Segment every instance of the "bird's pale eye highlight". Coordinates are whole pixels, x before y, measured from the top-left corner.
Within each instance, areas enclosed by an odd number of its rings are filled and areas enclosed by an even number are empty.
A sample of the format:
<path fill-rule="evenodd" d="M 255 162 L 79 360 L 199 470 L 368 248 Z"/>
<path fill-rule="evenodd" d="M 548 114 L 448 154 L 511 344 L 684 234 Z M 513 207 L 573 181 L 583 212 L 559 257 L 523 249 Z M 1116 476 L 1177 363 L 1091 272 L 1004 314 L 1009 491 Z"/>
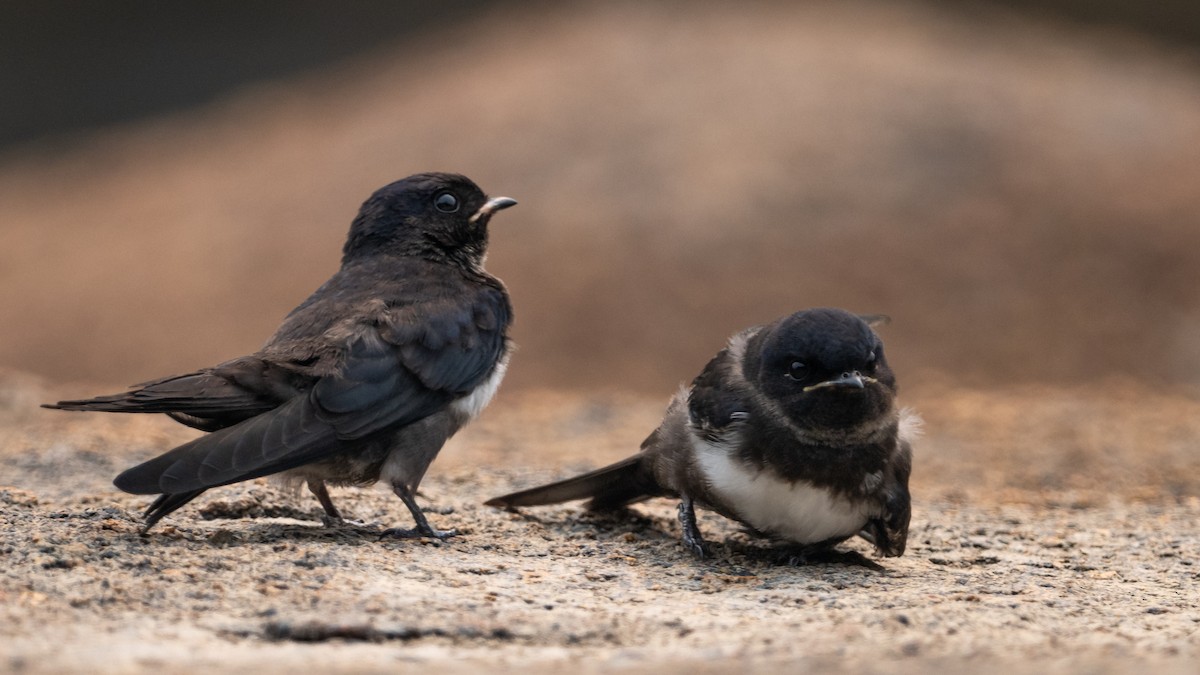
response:
<path fill-rule="evenodd" d="M 459 208 L 459 201 L 454 195 L 448 192 L 441 192 L 434 199 L 435 207 L 440 211 L 447 213 L 451 213 L 456 212 Z"/>
<path fill-rule="evenodd" d="M 793 380 L 803 380 L 807 373 L 807 365 L 800 361 L 793 361 L 790 366 L 785 376 Z"/>

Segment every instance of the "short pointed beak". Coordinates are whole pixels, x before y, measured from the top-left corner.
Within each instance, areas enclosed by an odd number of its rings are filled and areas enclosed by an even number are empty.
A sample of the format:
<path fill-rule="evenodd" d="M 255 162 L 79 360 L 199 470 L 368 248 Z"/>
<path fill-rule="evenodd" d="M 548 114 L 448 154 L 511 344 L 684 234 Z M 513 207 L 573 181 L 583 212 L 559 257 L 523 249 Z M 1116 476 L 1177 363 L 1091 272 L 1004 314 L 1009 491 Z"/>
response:
<path fill-rule="evenodd" d="M 854 388 L 859 389 L 863 389 L 865 385 L 862 377 L 858 371 L 852 372 L 844 372 L 837 378 L 830 380 L 831 386 L 837 386 Z"/>
<path fill-rule="evenodd" d="M 862 375 L 859 371 L 842 372 L 838 377 L 803 388 L 805 392 L 823 388 L 827 388 L 831 387 L 838 388 L 864 389 L 867 382 L 875 382 L 874 378 Z"/>
<path fill-rule="evenodd" d="M 482 218 L 487 218 L 497 211 L 508 208 L 517 204 L 516 200 L 506 197 L 496 197 L 488 201 L 474 214 L 470 218 L 470 222 L 475 222 Z"/>

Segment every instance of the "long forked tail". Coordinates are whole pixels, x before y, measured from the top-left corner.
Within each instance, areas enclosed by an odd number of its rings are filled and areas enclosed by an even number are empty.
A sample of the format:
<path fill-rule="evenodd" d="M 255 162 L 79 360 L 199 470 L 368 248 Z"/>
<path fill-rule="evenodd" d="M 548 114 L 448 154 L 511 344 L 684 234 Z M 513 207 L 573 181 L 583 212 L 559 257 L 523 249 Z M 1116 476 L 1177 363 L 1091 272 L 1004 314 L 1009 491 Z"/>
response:
<path fill-rule="evenodd" d="M 494 498 L 484 503 L 489 506 L 508 508 L 553 504 L 591 498 L 587 508 L 593 510 L 604 510 L 617 508 L 661 494 L 661 490 L 644 466 L 640 455 L 635 455 L 610 465 L 572 478 Z"/>

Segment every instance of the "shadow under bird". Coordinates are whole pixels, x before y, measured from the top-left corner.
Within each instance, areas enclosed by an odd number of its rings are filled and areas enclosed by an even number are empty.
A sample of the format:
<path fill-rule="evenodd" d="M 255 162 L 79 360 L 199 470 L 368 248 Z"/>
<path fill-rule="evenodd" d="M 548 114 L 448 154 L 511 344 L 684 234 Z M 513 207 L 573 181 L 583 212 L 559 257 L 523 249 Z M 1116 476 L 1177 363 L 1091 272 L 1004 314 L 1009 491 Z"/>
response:
<path fill-rule="evenodd" d="M 510 347 L 507 331 L 513 314 L 505 286 L 483 270 L 490 217 L 517 202 L 505 197 L 489 199 L 470 179 L 454 174 L 428 173 L 411 176 L 378 189 L 362 206 L 349 231 L 339 271 L 286 317 L 279 329 L 258 352 L 205 369 L 136 385 L 124 393 L 44 406 L 64 410 L 166 414 L 177 421 L 209 433 L 120 474 L 113 483 L 127 493 L 160 495 L 145 512 L 145 530 L 210 488 L 279 473 L 286 482 L 304 482 L 320 502 L 330 523 L 342 521 L 329 495 L 326 484 L 364 486 L 383 479 L 412 513 L 416 528 L 386 530 L 390 535 L 443 537 L 455 534 L 431 528 L 414 497 L 420 481 L 446 440 L 487 405 L 505 373 Z"/>
<path fill-rule="evenodd" d="M 740 522 L 753 533 L 787 542 L 796 562 L 858 534 L 873 544 L 881 556 L 900 556 L 905 550 L 910 514 L 911 439 L 920 420 L 896 405 L 896 380 L 885 359 L 882 342 L 869 324 L 887 317 L 860 317 L 839 309 L 808 309 L 734 335 L 691 384 L 672 399 L 661 424 L 642 444 L 639 454 L 581 476 L 491 499 L 487 505 L 511 508 L 589 499 L 589 510 L 611 510 L 654 497 L 677 497 L 683 544 L 701 558 L 708 553 L 693 510 L 698 505 Z"/>

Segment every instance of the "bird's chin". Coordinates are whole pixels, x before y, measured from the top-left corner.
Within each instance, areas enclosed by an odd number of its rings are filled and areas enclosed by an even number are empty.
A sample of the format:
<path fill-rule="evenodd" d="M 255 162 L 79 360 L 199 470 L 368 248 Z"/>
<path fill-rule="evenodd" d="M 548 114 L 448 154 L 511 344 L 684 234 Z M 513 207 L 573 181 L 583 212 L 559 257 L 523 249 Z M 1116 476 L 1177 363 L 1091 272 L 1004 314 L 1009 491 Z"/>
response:
<path fill-rule="evenodd" d="M 844 387 L 829 387 L 810 391 L 804 395 L 808 400 L 803 417 L 824 429 L 849 431 L 854 429 L 878 426 L 880 420 L 889 416 L 892 407 L 890 403 L 891 397 L 873 387 L 862 388 Z"/>
<path fill-rule="evenodd" d="M 873 400 L 878 397 L 878 392 L 873 391 L 869 388 L 858 388 L 842 386 L 825 386 L 806 390 L 803 395 L 810 403 L 814 407 L 826 409 L 844 407 L 855 409 L 866 406 Z"/>

